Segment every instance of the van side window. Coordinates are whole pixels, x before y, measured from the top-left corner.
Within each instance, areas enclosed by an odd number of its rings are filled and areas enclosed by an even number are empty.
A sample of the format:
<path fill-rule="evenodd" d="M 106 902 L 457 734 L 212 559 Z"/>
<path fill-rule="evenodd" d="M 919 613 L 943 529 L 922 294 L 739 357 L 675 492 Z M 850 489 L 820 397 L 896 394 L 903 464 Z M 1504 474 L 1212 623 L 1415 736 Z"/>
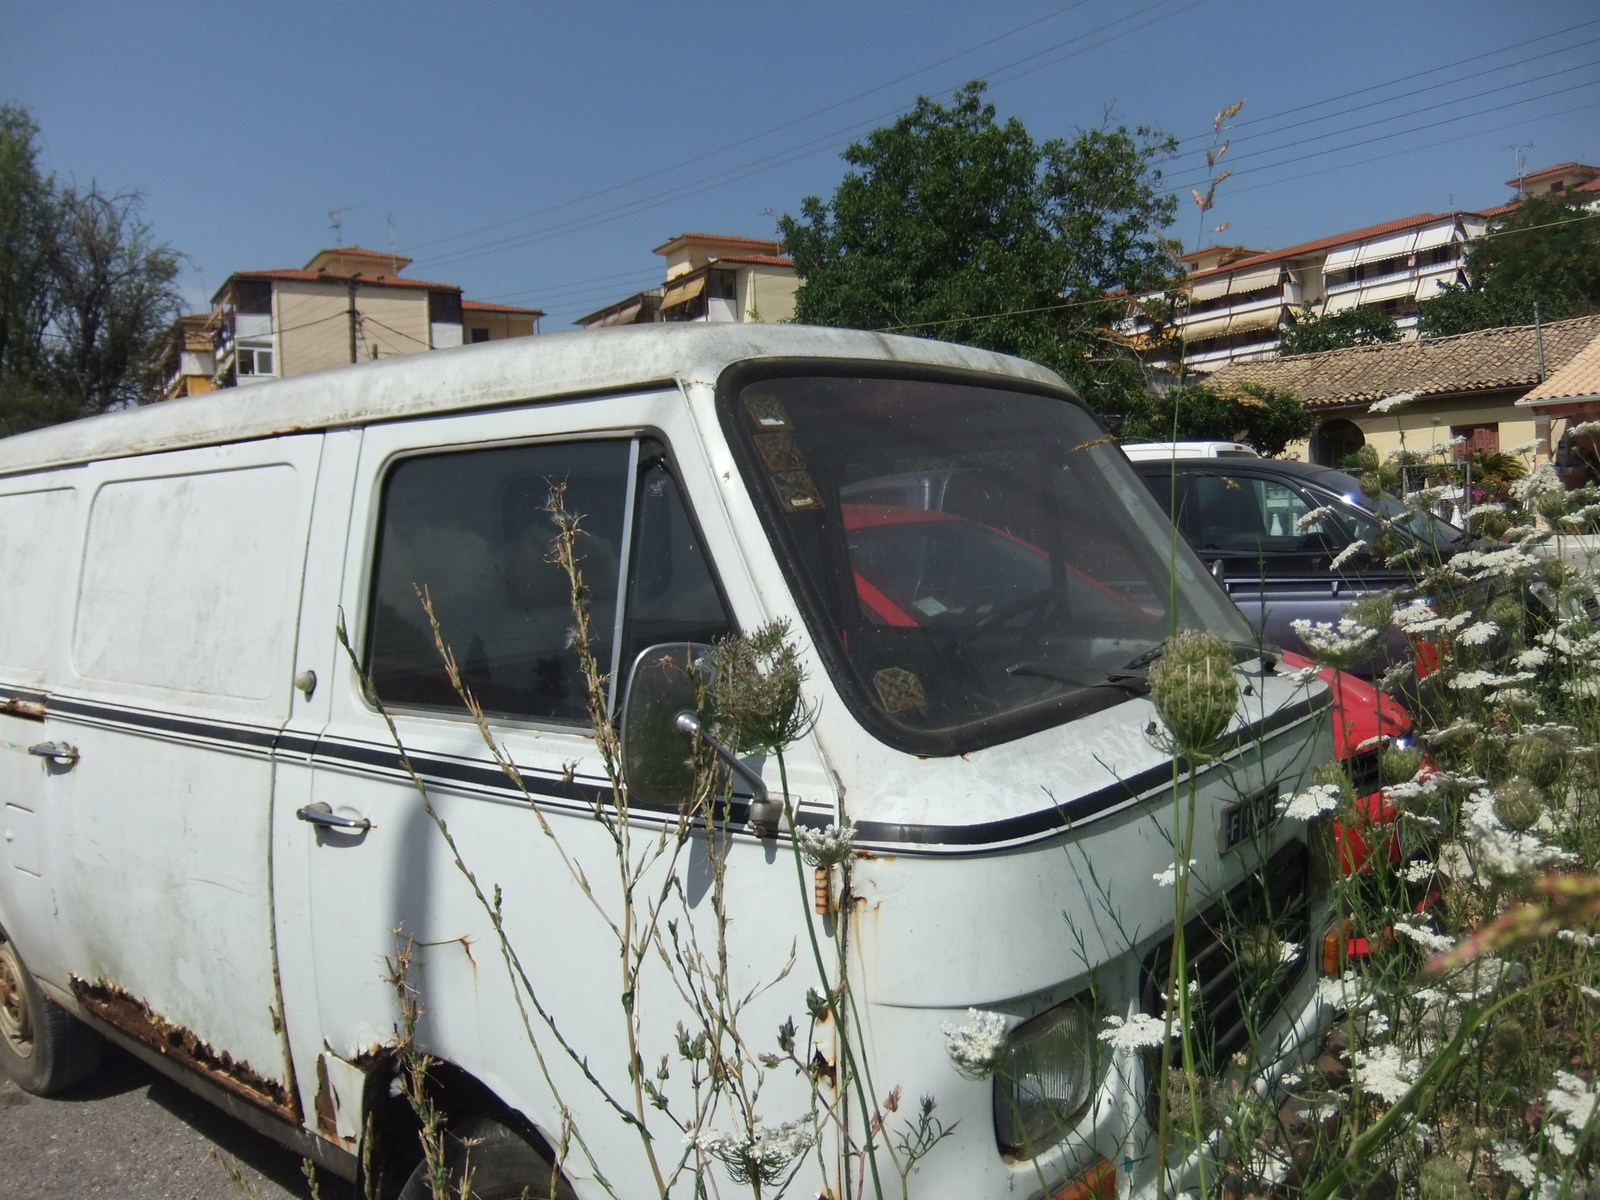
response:
<path fill-rule="evenodd" d="M 564 509 L 580 518 L 577 552 L 589 590 L 596 654 L 604 670 L 611 664 L 633 442 L 619 441 L 544 444 L 455 452 L 401 460 L 385 480 L 365 663 L 379 697 L 386 703 L 463 711 L 448 678 L 416 590 L 424 587 L 432 600 L 442 637 L 454 653 L 464 682 L 488 713 L 553 721 L 587 723 L 585 687 L 568 634 L 574 623 L 568 579 L 551 558 L 557 531 L 547 507 L 552 486 L 565 484 Z"/>
<path fill-rule="evenodd" d="M 635 554 L 628 597 L 627 639 L 617 670 L 624 677 L 639 653 L 653 644 L 676 641 L 712 642 L 731 633 L 732 627 L 713 576 L 701 539 L 690 520 L 675 480 L 659 460 L 645 467 L 640 480 Z"/>

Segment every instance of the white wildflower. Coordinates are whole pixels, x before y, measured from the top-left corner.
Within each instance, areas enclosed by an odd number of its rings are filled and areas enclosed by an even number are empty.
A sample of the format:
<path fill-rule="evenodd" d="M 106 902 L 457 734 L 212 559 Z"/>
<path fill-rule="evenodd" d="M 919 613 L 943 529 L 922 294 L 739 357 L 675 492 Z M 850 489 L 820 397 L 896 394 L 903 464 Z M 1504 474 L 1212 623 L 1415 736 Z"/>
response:
<path fill-rule="evenodd" d="M 1550 1124 L 1545 1127 L 1544 1132 L 1547 1143 L 1559 1155 L 1565 1158 L 1570 1158 L 1576 1151 L 1577 1146 L 1576 1140 L 1570 1132 L 1560 1124 Z"/>
<path fill-rule="evenodd" d="M 1534 470 L 1511 484 L 1511 493 L 1520 503 L 1530 506 L 1543 496 L 1550 495 L 1565 495 L 1566 487 L 1552 465 L 1547 462 L 1538 465 Z"/>
<path fill-rule="evenodd" d="M 947 1023 L 942 1026 L 947 1053 L 959 1074 L 971 1079 L 982 1079 L 990 1075 L 998 1065 L 1005 1050 L 1009 1021 L 1003 1014 L 977 1009 L 968 1009 L 968 1024 L 957 1027 Z"/>
<path fill-rule="evenodd" d="M 1600 1002 L 1600 991 L 1587 985 L 1579 985 L 1579 992 L 1595 1002 Z"/>
<path fill-rule="evenodd" d="M 1533 439 L 1505 447 L 1501 453 L 1513 455 L 1524 455 L 1532 453 L 1538 449 L 1540 443 L 1538 439 Z"/>
<path fill-rule="evenodd" d="M 1574 930 L 1564 929 L 1558 931 L 1556 935 L 1559 940 L 1567 942 L 1581 949 L 1600 949 L 1600 934 L 1586 934 Z"/>
<path fill-rule="evenodd" d="M 1313 784 L 1308 788 L 1279 803 L 1283 817 L 1290 820 L 1309 821 L 1321 814 L 1337 808 L 1342 794 L 1342 788 L 1337 784 Z"/>
<path fill-rule="evenodd" d="M 1416 943 L 1430 954 L 1440 954 L 1454 947 L 1457 939 L 1436 932 L 1420 925 L 1414 925 L 1405 921 L 1396 921 L 1393 927 L 1395 931 Z"/>
<path fill-rule="evenodd" d="M 1162 871 L 1155 873 L 1152 877 L 1158 886 L 1169 887 L 1175 886 L 1177 873 L 1176 868 L 1176 862 Z M 1196 867 L 1197 861 L 1189 858 L 1187 870 L 1191 871 Z"/>
<path fill-rule="evenodd" d="M 1514 1179 L 1524 1187 L 1529 1189 L 1533 1186 L 1538 1174 L 1535 1163 L 1521 1147 L 1510 1141 L 1503 1141 L 1491 1148 L 1491 1157 L 1500 1170 Z"/>
<path fill-rule="evenodd" d="M 1498 817 L 1494 794 L 1485 788 L 1473 792 L 1462 808 L 1462 830 L 1472 844 L 1474 864 L 1501 878 L 1513 878 L 1577 861 L 1576 855 L 1546 844 L 1534 834 L 1509 830 Z"/>
<path fill-rule="evenodd" d="M 1524 670 L 1531 670 L 1546 665 L 1551 657 L 1548 651 L 1539 647 L 1531 647 L 1516 655 L 1513 660 L 1513 665 Z"/>
<path fill-rule="evenodd" d="M 1391 1104 L 1401 1099 L 1416 1080 L 1422 1064 L 1407 1061 L 1397 1046 L 1386 1045 L 1367 1050 L 1356 1050 L 1353 1055 L 1354 1074 L 1364 1090 Z"/>
<path fill-rule="evenodd" d="M 1366 540 L 1356 539 L 1341 551 L 1329 564 L 1329 570 L 1337 570 L 1348 561 L 1365 551 L 1367 547 Z"/>
<path fill-rule="evenodd" d="M 1546 1092 L 1545 1100 L 1548 1108 L 1553 1113 L 1574 1132 L 1582 1132 L 1600 1104 L 1600 1096 L 1593 1085 L 1573 1074 L 1557 1070 L 1554 1076 L 1556 1086 Z"/>
<path fill-rule="evenodd" d="M 1405 632 L 1414 635 L 1436 631 L 1444 627 L 1447 620 L 1422 601 L 1416 601 L 1410 604 L 1397 608 L 1392 622 Z"/>
<path fill-rule="evenodd" d="M 686 1134 L 685 1141 L 703 1153 L 723 1162 L 736 1183 L 776 1182 L 788 1165 L 816 1143 L 814 1126 L 809 1120 L 801 1119 L 770 1127 L 766 1126 L 757 1118 L 746 1133 L 716 1131 L 703 1129 Z"/>
<path fill-rule="evenodd" d="M 1405 882 L 1413 884 L 1418 884 L 1426 882 L 1432 879 L 1436 873 L 1436 868 L 1434 864 L 1425 860 L 1416 860 L 1405 865 L 1400 872 Z"/>
<path fill-rule="evenodd" d="M 830 824 L 820 830 L 804 827 L 799 828 L 796 833 L 801 854 L 807 863 L 814 868 L 837 865 L 849 857 L 853 843 L 854 827 L 847 823 L 843 825 Z"/>
<path fill-rule="evenodd" d="M 1499 632 L 1499 628 L 1494 622 L 1486 621 L 1480 621 L 1471 625 L 1456 636 L 1462 645 L 1474 646 L 1487 644 Z"/>
<path fill-rule="evenodd" d="M 1572 436 L 1589 436 L 1600 434 L 1600 421 L 1586 421 L 1575 425 L 1568 429 L 1567 433 Z"/>
<path fill-rule="evenodd" d="M 1165 1020 L 1142 1012 L 1126 1020 L 1112 1015 L 1107 1018 L 1107 1027 L 1099 1031 L 1097 1037 L 1116 1051 L 1131 1051 L 1160 1046 L 1169 1036 Z M 1169 1035 L 1174 1038 L 1181 1036 L 1181 1030 L 1175 1024 Z"/>
<path fill-rule="evenodd" d="M 1318 660 L 1352 661 L 1369 653 L 1376 647 L 1380 632 L 1349 617 L 1341 617 L 1336 624 L 1303 620 L 1293 620 L 1290 627 Z"/>
<path fill-rule="evenodd" d="M 1412 391 L 1398 393 L 1380 400 L 1372 404 L 1369 409 L 1369 413 L 1386 413 L 1399 408 L 1417 399 L 1418 392 Z"/>
<path fill-rule="evenodd" d="M 1296 520 L 1296 532 L 1306 533 L 1316 526 L 1334 516 L 1336 510 L 1330 506 L 1321 506 L 1305 513 Z"/>

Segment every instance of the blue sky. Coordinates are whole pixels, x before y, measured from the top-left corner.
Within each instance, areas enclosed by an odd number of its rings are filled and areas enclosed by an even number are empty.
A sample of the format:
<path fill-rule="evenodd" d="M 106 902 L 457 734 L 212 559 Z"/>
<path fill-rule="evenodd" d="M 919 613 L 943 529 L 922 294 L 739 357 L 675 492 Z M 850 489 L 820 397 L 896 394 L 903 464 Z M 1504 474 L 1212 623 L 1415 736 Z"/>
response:
<path fill-rule="evenodd" d="M 838 184 L 843 146 L 928 96 L 986 77 L 994 104 L 1042 140 L 1101 123 L 1153 125 L 1184 140 L 1166 175 L 1186 198 L 1171 232 L 1187 244 L 1225 240 L 1268 249 L 1411 214 L 1501 203 L 1520 159 L 1530 169 L 1570 160 L 1600 164 L 1600 9 L 1590 0 L 1345 0 L 1337 5 L 1270 0 L 660 0 L 652 5 L 614 0 L 193 4 L 164 0 L 63 0 L 50 4 L 0 5 L 0 100 L 28 105 L 42 129 L 43 164 L 60 179 L 142 191 L 153 232 L 187 256 L 182 286 L 197 309 L 232 271 L 300 266 L 338 235 L 344 242 L 413 256 L 407 275 L 463 285 L 469 297 L 547 309 L 546 332 L 660 280 L 662 264 L 651 248 L 687 230 L 772 238 L 776 217 Z M 1203 185 L 1213 114 L 1243 97 L 1226 164 L 1236 170 L 1204 217 L 1188 198 L 1188 184 Z"/>

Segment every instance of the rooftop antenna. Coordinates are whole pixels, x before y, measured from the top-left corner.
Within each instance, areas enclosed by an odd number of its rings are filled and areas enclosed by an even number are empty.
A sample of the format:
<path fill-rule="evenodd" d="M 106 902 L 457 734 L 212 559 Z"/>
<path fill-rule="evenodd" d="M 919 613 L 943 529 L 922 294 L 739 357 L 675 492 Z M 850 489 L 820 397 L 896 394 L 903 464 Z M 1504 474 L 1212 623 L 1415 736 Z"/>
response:
<path fill-rule="evenodd" d="M 396 241 L 395 236 L 395 221 L 393 213 L 387 213 L 386 219 L 388 238 L 388 246 L 391 258 L 397 261 L 398 257 L 395 246 Z"/>
<path fill-rule="evenodd" d="M 1511 144 L 1504 148 L 1513 152 L 1515 158 L 1517 187 L 1519 195 L 1525 194 L 1521 182 L 1526 172 L 1524 151 L 1534 148 L 1534 142 L 1525 144 Z"/>
<path fill-rule="evenodd" d="M 327 214 L 330 220 L 330 228 L 335 232 L 335 247 L 342 247 L 342 214 L 362 208 L 362 204 L 328 210 Z"/>

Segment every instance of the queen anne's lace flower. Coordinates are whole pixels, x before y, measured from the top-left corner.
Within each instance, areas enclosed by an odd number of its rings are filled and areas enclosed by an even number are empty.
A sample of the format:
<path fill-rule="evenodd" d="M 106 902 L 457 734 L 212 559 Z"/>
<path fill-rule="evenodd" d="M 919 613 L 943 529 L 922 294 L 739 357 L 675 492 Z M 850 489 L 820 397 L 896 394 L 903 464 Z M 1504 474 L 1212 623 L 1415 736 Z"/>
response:
<path fill-rule="evenodd" d="M 1415 391 L 1398 393 L 1380 400 L 1372 404 L 1369 409 L 1369 413 L 1386 413 L 1399 408 L 1415 400 L 1419 394 Z"/>
<path fill-rule="evenodd" d="M 998 1065 L 1005 1051 L 1009 1021 L 1003 1014 L 977 1009 L 968 1009 L 968 1024 L 957 1027 L 947 1023 L 942 1026 L 947 1053 L 958 1072 L 967 1078 L 981 1079 L 990 1075 Z"/>
<path fill-rule="evenodd" d="M 1402 1098 L 1416 1080 L 1421 1064 L 1407 1061 L 1397 1046 L 1385 1045 L 1366 1050 L 1356 1050 L 1353 1055 L 1353 1064 L 1356 1076 L 1364 1090 L 1392 1105 Z"/>
<path fill-rule="evenodd" d="M 1280 803 L 1283 817 L 1290 820 L 1308 821 L 1325 812 L 1331 811 L 1337 807 L 1342 797 L 1342 789 L 1338 784 L 1314 784 Z"/>
<path fill-rule="evenodd" d="M 1166 1023 L 1163 1019 L 1147 1014 L 1140 1013 L 1126 1020 L 1112 1015 L 1107 1018 L 1107 1027 L 1099 1031 L 1097 1037 L 1115 1050 L 1130 1051 L 1160 1046 L 1169 1037 Z M 1175 1038 L 1181 1035 L 1181 1029 L 1174 1025 L 1170 1035 Z"/>

